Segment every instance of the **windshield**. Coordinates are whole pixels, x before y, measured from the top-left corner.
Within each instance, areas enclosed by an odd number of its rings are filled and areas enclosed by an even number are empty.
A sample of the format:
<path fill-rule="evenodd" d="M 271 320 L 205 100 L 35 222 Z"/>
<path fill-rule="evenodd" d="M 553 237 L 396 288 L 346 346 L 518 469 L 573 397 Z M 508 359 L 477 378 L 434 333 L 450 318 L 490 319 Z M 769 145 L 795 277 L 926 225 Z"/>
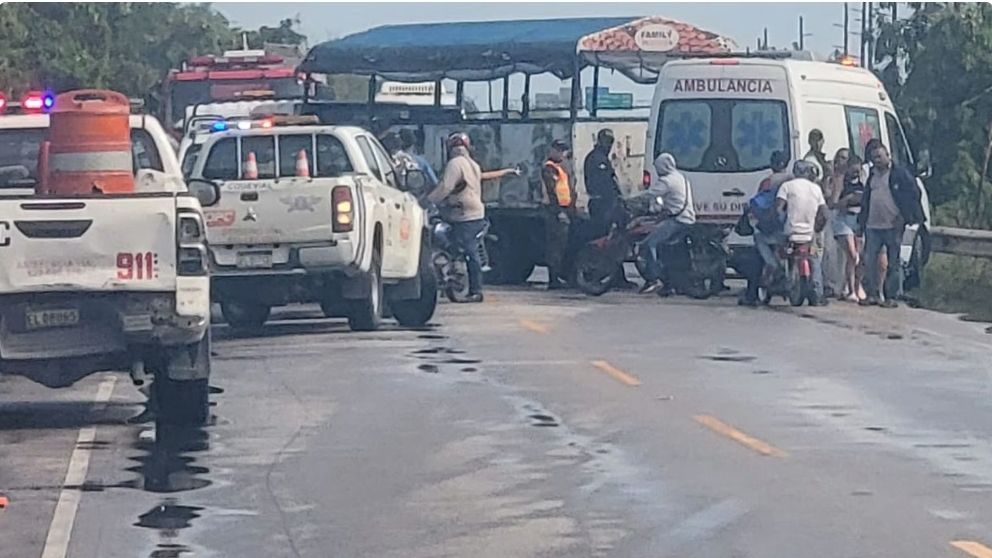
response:
<path fill-rule="evenodd" d="M 775 151 L 789 152 L 787 107 L 784 102 L 768 100 L 694 99 L 690 100 L 670 100 L 662 103 L 658 121 L 654 157 L 666 151 L 674 156 L 680 170 L 703 172 L 754 172 L 769 168 L 771 155 Z"/>
<path fill-rule="evenodd" d="M 47 129 L 9 129 L 0 131 L 0 188 L 33 188 L 37 181 L 37 167 L 40 145 L 47 133 Z"/>
<path fill-rule="evenodd" d="M 273 96 L 277 99 L 294 99 L 302 97 L 303 85 L 294 77 L 251 80 L 234 80 L 224 79 L 193 81 L 172 81 L 170 121 L 174 123 L 184 120 L 186 107 L 197 104 L 216 102 L 242 100 L 239 94 L 251 91 L 271 91 Z"/>

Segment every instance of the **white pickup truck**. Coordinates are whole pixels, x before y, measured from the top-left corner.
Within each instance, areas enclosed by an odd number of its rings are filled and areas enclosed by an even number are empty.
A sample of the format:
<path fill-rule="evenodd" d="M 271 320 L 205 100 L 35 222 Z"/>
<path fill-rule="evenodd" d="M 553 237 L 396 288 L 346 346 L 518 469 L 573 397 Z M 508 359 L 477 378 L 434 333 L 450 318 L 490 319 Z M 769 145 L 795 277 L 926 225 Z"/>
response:
<path fill-rule="evenodd" d="M 153 117 L 131 115 L 132 156 L 136 167 L 136 194 L 59 197 L 34 195 L 39 149 L 49 123 L 47 114 L 0 116 L 0 366 L 3 373 L 22 375 L 50 387 L 68 386 L 86 375 L 103 370 L 130 370 L 136 384 L 152 378 L 152 408 L 161 423 L 201 423 L 207 418 L 210 359 L 208 265 L 200 200 L 186 189 L 176 156 L 162 127 Z M 204 203 L 215 201 L 220 192 L 199 183 Z"/>
<path fill-rule="evenodd" d="M 212 295 L 220 304 L 225 320 L 233 329 L 258 330 L 268 318 L 272 307 L 292 303 L 319 302 L 326 316 L 346 316 L 352 330 L 375 330 L 388 312 L 403 326 L 416 327 L 426 324 L 434 314 L 437 296 L 436 280 L 430 264 L 430 246 L 426 215 L 415 196 L 403 189 L 392 159 L 368 131 L 352 127 L 309 125 L 305 117 L 264 119 L 248 128 L 219 131 L 204 142 L 190 176 L 218 182 L 222 193 L 219 205 L 205 212 L 212 265 Z"/>

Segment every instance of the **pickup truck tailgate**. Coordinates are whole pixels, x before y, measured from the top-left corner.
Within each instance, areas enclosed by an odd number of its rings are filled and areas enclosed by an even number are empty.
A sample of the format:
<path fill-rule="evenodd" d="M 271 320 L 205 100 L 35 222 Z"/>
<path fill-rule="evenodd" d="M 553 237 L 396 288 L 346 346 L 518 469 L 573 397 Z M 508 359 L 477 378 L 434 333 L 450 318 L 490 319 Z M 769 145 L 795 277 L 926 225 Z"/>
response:
<path fill-rule="evenodd" d="M 277 180 L 245 181 L 231 181 L 223 183 L 221 199 L 218 205 L 204 212 L 207 225 L 207 238 L 210 243 L 216 245 L 235 245 L 282 244 L 316 242 L 326 242 L 332 238 L 331 223 L 331 191 L 338 181 L 331 179 L 284 178 Z M 341 181 L 340 185 L 347 185 L 348 181 Z"/>
<path fill-rule="evenodd" d="M 0 294 L 85 290 L 171 291 L 176 288 L 176 243 L 175 236 L 176 202 L 172 195 L 101 198 L 34 198 L 0 199 Z"/>

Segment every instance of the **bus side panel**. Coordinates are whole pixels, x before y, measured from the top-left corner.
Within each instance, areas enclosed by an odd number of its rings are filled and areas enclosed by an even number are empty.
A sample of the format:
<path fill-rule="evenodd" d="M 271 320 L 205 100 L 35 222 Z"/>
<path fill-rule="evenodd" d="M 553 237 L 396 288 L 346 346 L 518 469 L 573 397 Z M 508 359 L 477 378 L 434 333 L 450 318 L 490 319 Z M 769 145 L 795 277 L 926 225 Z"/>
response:
<path fill-rule="evenodd" d="M 607 128 L 614 132 L 615 141 L 611 157 L 623 195 L 629 196 L 643 190 L 643 172 L 645 165 L 645 139 L 648 126 L 645 121 L 618 121 L 601 120 L 577 122 L 574 128 L 572 140 L 576 178 L 580 193 L 579 205 L 585 208 L 587 200 L 583 170 L 583 164 L 586 157 L 595 145 L 597 132 Z"/>

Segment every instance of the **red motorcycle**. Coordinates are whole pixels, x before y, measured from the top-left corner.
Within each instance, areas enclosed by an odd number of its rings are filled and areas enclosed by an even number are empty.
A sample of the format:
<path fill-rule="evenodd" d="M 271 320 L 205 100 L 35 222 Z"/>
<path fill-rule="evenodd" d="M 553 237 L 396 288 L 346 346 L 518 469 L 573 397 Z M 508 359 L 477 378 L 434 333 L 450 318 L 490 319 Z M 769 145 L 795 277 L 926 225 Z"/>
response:
<path fill-rule="evenodd" d="M 689 227 L 684 233 L 670 243 L 659 247 L 659 256 L 665 263 L 663 283 L 678 293 L 701 299 L 717 294 L 722 290 L 728 255 L 723 245 L 726 233 L 722 228 L 703 224 L 697 224 Z M 574 261 L 574 284 L 587 295 L 598 296 L 608 291 L 617 283 L 615 275 L 625 261 L 633 261 L 642 277 L 648 276 L 645 259 L 637 254 L 639 244 L 653 231 L 664 217 L 657 214 L 649 214 L 614 225 L 608 235 L 588 242 L 577 254 Z M 638 202 L 629 199 L 626 204 Z M 632 214 L 628 206 L 626 215 Z"/>
<path fill-rule="evenodd" d="M 638 271 L 643 275 L 642 260 L 634 257 L 634 247 L 650 234 L 661 220 L 661 216 L 645 216 L 632 219 L 626 225 L 614 224 L 608 235 L 592 240 L 580 249 L 574 260 L 575 285 L 583 292 L 589 295 L 598 296 L 610 290 L 614 283 L 618 266 L 631 259 L 637 263 Z"/>
<path fill-rule="evenodd" d="M 786 266 L 788 293 L 788 300 L 792 306 L 800 306 L 807 300 L 811 306 L 815 300 L 812 276 L 812 242 L 789 242 L 786 251 Z"/>

